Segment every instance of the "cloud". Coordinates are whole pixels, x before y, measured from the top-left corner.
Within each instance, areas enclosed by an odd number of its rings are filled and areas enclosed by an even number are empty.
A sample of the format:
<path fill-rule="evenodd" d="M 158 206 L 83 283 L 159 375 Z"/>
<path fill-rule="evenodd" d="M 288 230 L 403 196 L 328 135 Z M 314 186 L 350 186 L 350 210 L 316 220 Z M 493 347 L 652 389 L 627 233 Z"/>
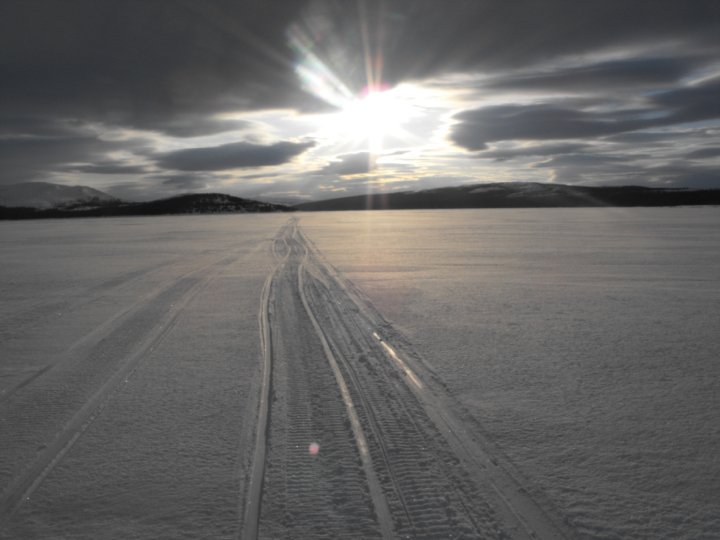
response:
<path fill-rule="evenodd" d="M 167 186 L 173 189 L 187 191 L 206 188 L 210 182 L 212 178 L 205 177 L 194 174 L 179 174 L 181 175 L 163 176 L 156 176 L 155 178 L 162 180 L 162 185 Z"/>
<path fill-rule="evenodd" d="M 326 165 L 320 172 L 327 175 L 334 175 L 345 176 L 368 173 L 377 168 L 376 157 L 374 154 L 367 152 L 356 152 L 358 153 L 346 154 L 337 156 L 335 160 Z"/>
<path fill-rule="evenodd" d="M 143 127 L 149 123 L 159 130 L 172 130 L 177 118 L 187 115 L 208 114 L 230 110 L 254 110 L 304 100 L 293 73 L 291 52 L 285 45 L 285 30 L 302 8 L 302 3 L 268 0 L 261 2 L 237 2 L 226 0 L 199 3 L 183 1 L 169 3 L 132 0 L 117 3 L 79 0 L 70 5 L 60 2 L 29 0 L 4 6 L 0 30 L 0 64 L 4 69 L 0 100 L 5 110 L 33 110 L 42 115 L 73 116 L 127 126 Z"/>
<path fill-rule="evenodd" d="M 450 138 L 457 145 L 470 150 L 481 150 L 486 148 L 488 142 L 511 140 L 539 140 L 593 138 L 658 127 L 664 127 L 720 118 L 720 77 L 699 84 L 658 92 L 651 96 L 647 107 L 604 111 L 590 111 L 552 103 L 509 104 L 464 111 L 454 116 L 459 122 L 452 127 Z"/>
<path fill-rule="evenodd" d="M 315 146 L 315 142 L 291 142 L 283 141 L 268 145 L 263 145 L 246 142 L 230 143 L 218 146 L 186 149 L 161 154 L 156 157 L 157 165 L 165 169 L 188 171 L 215 171 L 278 165 L 289 162 L 296 156 Z"/>
<path fill-rule="evenodd" d="M 720 147 L 710 147 L 696 150 L 686 154 L 686 159 L 708 159 L 718 157 L 720 157 Z"/>
<path fill-rule="evenodd" d="M 707 58 L 667 57 L 663 58 L 651 57 L 638 57 L 595 63 L 567 68 L 554 68 L 548 71 L 534 72 L 517 75 L 502 76 L 482 83 L 485 88 L 519 91 L 579 91 L 595 93 L 601 93 L 610 89 L 627 89 L 635 87 L 649 87 L 667 85 L 678 81 L 693 71 L 703 62 L 707 62 Z"/>
<path fill-rule="evenodd" d="M 84 167 L 91 169 L 95 167 L 92 163 L 99 163 L 96 167 L 102 168 L 104 162 L 107 166 L 107 154 L 121 150 L 136 150 L 142 143 L 137 140 L 117 141 L 105 141 L 90 133 L 82 134 L 78 132 L 65 132 L 65 136 L 21 137 L 12 137 L 0 138 L 0 183 L 11 183 L 45 179 L 45 177 L 53 173 L 66 171 L 69 166 L 78 171 Z M 79 163 L 87 163 L 85 165 L 74 166 Z"/>
<path fill-rule="evenodd" d="M 630 131 L 644 127 L 645 123 L 640 116 L 640 111 L 620 114 L 587 112 L 549 103 L 550 104 L 508 105 L 493 106 L 461 112 L 454 117 L 461 122 L 453 126 L 450 137 L 454 143 L 469 150 L 480 150 L 485 148 L 488 142 L 508 140 L 532 140 L 565 139 L 595 137 Z"/>
<path fill-rule="evenodd" d="M 718 97 L 720 93 L 720 75 L 697 84 L 678 87 L 651 95 L 651 102 L 660 110 L 669 110 L 673 113 L 668 116 L 667 121 L 664 125 L 699 121 L 720 118 L 720 101 Z"/>
<path fill-rule="evenodd" d="M 612 2 L 589 0 L 581 3 L 569 0 L 504 2 L 453 0 L 448 3 L 429 0 L 362 1 L 357 9 L 348 9 L 344 2 L 297 0 L 170 2 L 76 0 L 70 3 L 37 0 L 6 4 L 0 26 L 0 64 L 4 69 L 0 100 L 5 110 L 34 110 L 43 115 L 76 116 L 136 127 L 152 124 L 154 129 L 170 133 L 175 118 L 235 110 L 312 107 L 316 100 L 302 91 L 294 71 L 297 58 L 287 41 L 287 29 L 295 24 L 313 37 L 312 50 L 355 92 L 367 84 L 365 57 L 383 55 L 382 75 L 389 84 L 465 71 L 477 72 L 531 66 L 541 61 L 613 47 L 636 47 L 672 43 L 675 52 L 689 52 L 718 43 L 716 23 L 720 8 L 713 0 L 696 0 L 690 3 L 662 0 L 630 2 L 620 9 Z M 671 59 L 658 58 L 633 64 L 646 80 L 666 80 L 683 72 L 683 66 L 673 64 Z M 596 71 L 628 80 L 632 65 L 598 64 Z"/>
<path fill-rule="evenodd" d="M 109 161 L 100 161 L 91 164 L 71 165 L 65 167 L 64 170 L 71 172 L 75 172 L 91 174 L 134 174 L 136 175 L 148 173 L 148 169 L 144 166 L 140 165 L 128 165 L 121 161 L 107 160 Z"/>
<path fill-rule="evenodd" d="M 134 174 L 141 186 L 113 184 L 128 194 L 213 184 L 213 180 L 198 173 L 283 164 L 309 149 L 312 143 L 294 142 L 310 136 L 321 142 L 312 156 L 329 162 L 324 169 L 297 173 L 312 175 L 283 190 L 316 193 L 320 182 L 373 172 L 375 165 L 366 153 L 333 155 L 363 148 L 343 141 L 328 145 L 307 113 L 328 106 L 304 90 L 295 70 L 303 52 L 288 42 L 291 28 L 306 37 L 310 52 L 355 95 L 375 78 L 391 86 L 407 81 L 419 87 L 432 80 L 447 85 L 429 107 L 438 107 L 438 125 L 456 112 L 460 98 L 471 104 L 456 116 L 448 138 L 457 146 L 489 159 L 471 162 L 484 174 L 517 175 L 578 170 L 569 162 L 554 161 L 554 167 L 533 167 L 535 158 L 588 153 L 603 145 L 617 146 L 617 156 L 655 148 L 655 163 L 648 157 L 639 169 L 661 165 L 658 147 L 672 144 L 674 153 L 693 159 L 708 159 L 710 142 L 684 136 L 681 146 L 672 138 L 689 124 L 720 119 L 716 57 L 720 48 L 720 1 L 638 0 L 621 5 L 603 0 L 516 0 L 508 3 L 489 0 L 359 0 L 349 10 L 346 2 L 329 0 L 271 0 L 240 2 L 233 0 L 154 2 L 130 0 L 120 2 L 28 0 L 4 3 L 0 23 L 0 182 L 121 174 Z M 466 155 L 446 145 L 442 127 L 423 130 L 405 125 L 422 136 L 423 174 L 451 176 L 462 173 L 465 165 L 445 170 Z M 254 128 L 250 122 L 229 117 L 253 118 L 253 111 L 278 113 L 263 128 L 264 136 L 286 142 L 264 145 L 257 141 L 227 144 L 218 134 Z M 153 166 L 137 165 L 149 160 L 162 170 L 193 173 L 159 180 Z M 130 129 L 148 132 L 144 142 L 119 141 Z M 617 170 L 620 163 L 592 166 L 600 179 Z M 502 169 L 502 161 L 520 160 L 525 170 Z M 463 92 L 446 111 L 442 96 Z M 687 161 L 674 164 L 677 169 L 690 166 Z M 128 158 L 116 159 L 121 149 Z"/>
<path fill-rule="evenodd" d="M 716 22 L 720 8 L 716 3 L 706 0 L 690 4 L 667 0 L 640 0 L 624 4 L 620 10 L 615 3 L 598 0 L 578 2 L 572 0 L 499 2 L 476 0 L 457 0 L 446 2 L 431 0 L 396 0 L 392 2 L 364 1 L 355 15 L 341 2 L 313 2 L 300 20 L 310 35 L 319 36 L 313 44 L 313 52 L 346 81 L 353 81 L 354 88 L 366 84 L 364 57 L 376 58 L 382 53 L 382 71 L 386 81 L 391 83 L 434 77 L 449 73 L 484 72 L 521 68 L 570 56 L 585 56 L 596 51 L 663 47 L 677 54 L 681 51 L 688 54 L 718 41 Z M 646 78 L 663 79 L 683 71 L 681 66 L 660 65 L 645 67 Z M 617 74 L 624 66 L 617 65 L 614 70 Z M 613 66 L 605 66 L 608 73 Z"/>
<path fill-rule="evenodd" d="M 562 143 L 558 144 L 532 145 L 500 149 L 490 150 L 477 154 L 477 158 L 490 158 L 499 162 L 517 158 L 540 156 L 551 156 L 553 155 L 575 153 L 591 147 L 590 145 L 581 143 Z"/>
<path fill-rule="evenodd" d="M 645 172 L 647 176 L 652 179 L 654 183 L 666 187 L 708 189 L 720 189 L 720 175 L 716 167 L 707 167 L 693 166 L 682 161 L 679 161 L 665 165 L 648 168 Z"/>
<path fill-rule="evenodd" d="M 240 120 L 221 119 L 203 116 L 202 114 L 183 114 L 171 118 L 153 117 L 138 118 L 134 123 L 135 128 L 144 130 L 160 132 L 173 137 L 188 138 L 200 136 L 217 134 L 232 131 L 246 130 L 254 127 L 251 122 Z"/>

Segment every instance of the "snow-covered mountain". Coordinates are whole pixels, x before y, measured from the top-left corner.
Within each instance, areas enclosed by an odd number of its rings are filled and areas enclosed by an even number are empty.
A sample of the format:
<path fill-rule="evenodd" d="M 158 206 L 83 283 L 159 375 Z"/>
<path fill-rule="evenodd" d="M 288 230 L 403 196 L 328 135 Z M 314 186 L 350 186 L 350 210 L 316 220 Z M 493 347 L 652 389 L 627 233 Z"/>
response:
<path fill-rule="evenodd" d="M 42 209 L 61 207 L 90 206 L 119 202 L 116 198 L 96 189 L 84 186 L 69 186 L 44 182 L 30 182 L 0 186 L 0 206 L 11 207 L 28 207 Z"/>

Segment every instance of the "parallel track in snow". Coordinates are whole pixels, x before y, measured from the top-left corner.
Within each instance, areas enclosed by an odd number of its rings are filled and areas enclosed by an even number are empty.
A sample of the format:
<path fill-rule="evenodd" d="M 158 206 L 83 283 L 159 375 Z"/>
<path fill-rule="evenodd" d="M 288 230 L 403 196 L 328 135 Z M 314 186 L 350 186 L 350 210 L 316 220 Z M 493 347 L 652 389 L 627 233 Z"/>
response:
<path fill-rule="evenodd" d="M 302 537 L 307 538 L 357 537 L 460 538 L 566 538 L 572 535 L 551 513 L 528 494 L 528 486 L 484 437 L 468 428 L 455 403 L 413 352 L 343 277 L 326 262 L 298 228 L 294 217 L 275 240 L 282 241 L 284 257 L 274 270 L 263 293 L 261 324 L 264 346 L 264 372 L 256 434 L 256 448 L 245 509 L 244 538 Z M 317 455 L 308 452 L 308 444 L 319 442 Z"/>
<path fill-rule="evenodd" d="M 289 247 L 285 238 L 285 232 L 292 222 L 289 222 L 278 234 L 273 242 L 272 249 L 276 262 L 265 280 L 261 293 L 260 310 L 258 316 L 262 361 L 261 383 L 258 400 L 258 410 L 254 436 L 255 442 L 244 499 L 245 505 L 242 517 L 241 538 L 257 539 L 260 514 L 260 507 L 265 469 L 269 407 L 273 361 L 273 352 L 270 319 L 270 294 L 275 277 L 289 256 Z M 279 245 L 283 246 L 283 254 L 278 249 Z"/>
<path fill-rule="evenodd" d="M 100 414 L 114 393 L 174 326 L 186 306 L 229 264 L 236 260 L 236 256 L 225 256 L 201 264 L 161 285 L 92 330 L 73 345 L 62 356 L 4 398 L 0 404 L 1 426 L 4 448 L 0 471 L 6 484 L 0 493 L 0 524 L 6 521 L 32 494 Z"/>

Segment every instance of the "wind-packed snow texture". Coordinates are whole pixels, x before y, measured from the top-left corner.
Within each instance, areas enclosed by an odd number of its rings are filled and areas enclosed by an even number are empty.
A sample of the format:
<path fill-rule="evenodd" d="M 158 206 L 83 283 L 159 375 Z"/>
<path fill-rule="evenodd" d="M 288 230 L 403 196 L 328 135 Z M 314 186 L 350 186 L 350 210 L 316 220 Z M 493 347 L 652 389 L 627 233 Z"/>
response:
<path fill-rule="evenodd" d="M 716 420 L 720 404 L 720 215 L 715 208 L 409 211 L 55 220 L 0 223 L 0 515 L 0 538 L 215 538 L 455 536 L 466 538 L 713 538 L 720 529 L 720 423 Z"/>
<path fill-rule="evenodd" d="M 327 259 L 359 286 L 395 329 L 402 333 L 475 418 L 478 431 L 486 434 L 523 474 L 531 488 L 543 493 L 581 538 L 717 538 L 720 530 L 720 421 L 720 213 L 717 208 L 621 209 L 581 209 L 360 212 L 303 215 L 301 225 Z"/>
<path fill-rule="evenodd" d="M 287 220 L 287 215 L 264 215 L 89 219 L 1 224 L 0 230 L 3 260 L 0 266 L 2 301 L 0 345 L 0 485 L 3 503 L 0 538 L 237 538 L 244 474 L 250 454 L 255 407 L 253 388 L 260 378 L 258 321 L 259 293 L 273 260 L 267 248 L 276 230 Z M 14 511 L 20 497 L 29 489 L 31 497 Z M 25 478 L 42 481 L 36 488 L 18 481 Z"/>

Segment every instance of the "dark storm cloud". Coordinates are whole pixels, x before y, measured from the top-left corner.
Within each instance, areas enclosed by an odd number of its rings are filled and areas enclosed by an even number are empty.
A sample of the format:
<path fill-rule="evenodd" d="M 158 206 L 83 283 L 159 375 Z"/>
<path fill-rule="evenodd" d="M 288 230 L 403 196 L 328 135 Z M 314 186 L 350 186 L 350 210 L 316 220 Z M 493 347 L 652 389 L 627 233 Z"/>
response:
<path fill-rule="evenodd" d="M 283 164 L 314 146 L 314 142 L 301 142 L 297 143 L 284 141 L 269 145 L 263 145 L 246 142 L 230 143 L 218 146 L 186 149 L 162 154 L 157 156 L 157 164 L 161 167 L 167 169 L 189 171 L 216 171 L 243 168 L 258 167 Z"/>
<path fill-rule="evenodd" d="M 359 153 L 346 154 L 337 156 L 336 160 L 325 166 L 320 172 L 321 174 L 332 175 L 338 175 L 342 176 L 349 175 L 361 174 L 370 172 L 376 168 L 376 156 L 368 152 L 357 152 Z"/>

